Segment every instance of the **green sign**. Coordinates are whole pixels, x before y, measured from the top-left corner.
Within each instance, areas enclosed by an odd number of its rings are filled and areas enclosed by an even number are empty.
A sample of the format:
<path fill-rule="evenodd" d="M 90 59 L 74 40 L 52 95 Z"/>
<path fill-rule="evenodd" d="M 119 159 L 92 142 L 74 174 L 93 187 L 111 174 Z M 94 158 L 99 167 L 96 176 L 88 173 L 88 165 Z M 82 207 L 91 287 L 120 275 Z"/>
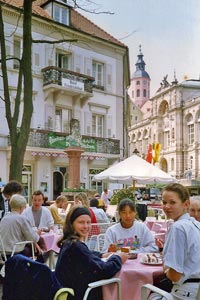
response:
<path fill-rule="evenodd" d="M 84 148 L 85 151 L 90 152 L 97 152 L 97 143 L 95 139 L 93 138 L 83 138 L 83 139 L 80 137 L 75 139 L 72 135 L 66 136 L 60 136 L 55 133 L 49 133 L 48 136 L 48 144 L 49 148 L 65 149 L 66 148 L 73 146 L 78 146 L 82 148 Z"/>

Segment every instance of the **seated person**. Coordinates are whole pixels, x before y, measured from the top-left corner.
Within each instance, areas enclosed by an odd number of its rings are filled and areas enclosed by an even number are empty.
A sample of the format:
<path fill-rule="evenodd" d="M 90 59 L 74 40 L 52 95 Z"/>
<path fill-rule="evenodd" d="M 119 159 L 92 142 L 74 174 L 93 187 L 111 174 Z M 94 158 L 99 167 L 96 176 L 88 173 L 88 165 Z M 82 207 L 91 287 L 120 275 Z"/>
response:
<path fill-rule="evenodd" d="M 42 192 L 38 190 L 33 193 L 32 198 L 32 206 L 27 207 L 23 212 L 23 215 L 27 217 L 29 220 L 33 228 L 42 230 L 43 231 L 48 231 L 54 227 L 54 221 L 52 216 L 51 213 L 47 207 L 43 206 L 42 205 L 44 200 L 44 196 Z M 46 248 L 44 244 L 43 238 L 41 237 L 38 243 L 41 247 L 44 252 L 38 260 L 38 261 L 42 262 L 46 262 L 49 256 L 50 252 L 46 252 Z"/>
<path fill-rule="evenodd" d="M 93 211 L 96 217 L 97 223 L 99 222 L 100 223 L 106 223 L 110 222 L 110 221 L 104 210 L 100 208 L 98 208 L 98 199 L 95 198 L 90 200 L 90 207 Z"/>
<path fill-rule="evenodd" d="M 107 257 L 109 253 L 102 254 L 98 252 L 94 252 L 90 251 L 84 242 L 87 238 L 91 227 L 91 217 L 88 208 L 75 205 L 70 210 L 66 218 L 63 230 L 63 236 L 58 244 L 61 248 L 57 261 L 55 272 L 57 278 L 63 287 L 68 287 L 73 289 L 75 294 L 74 300 L 78 300 L 82 299 L 89 283 L 99 280 L 112 277 L 120 270 L 122 265 L 127 259 L 128 255 L 124 253 L 117 253 L 113 255 L 105 262 L 101 260 L 101 257 Z M 102 300 L 101 288 L 95 288 L 90 293 L 87 299 L 89 300 L 93 299 L 98 300 Z"/>
<path fill-rule="evenodd" d="M 98 201 L 98 207 L 104 209 L 102 210 L 106 211 L 105 205 L 103 199 L 100 198 L 100 194 L 98 193 L 97 192 L 94 196 L 94 199 L 95 197 Z"/>
<path fill-rule="evenodd" d="M 108 228 L 105 234 L 105 241 L 103 251 L 104 252 L 108 251 L 110 244 L 118 244 L 121 246 L 129 246 L 134 249 L 135 248 L 137 252 L 158 252 L 158 247 L 156 246 L 154 238 L 152 234 L 145 224 L 142 222 L 135 220 L 136 212 L 136 206 L 132 200 L 126 198 L 119 202 L 118 210 L 119 214 L 120 222 Z"/>
<path fill-rule="evenodd" d="M 86 193 L 82 192 L 81 192 L 77 194 L 76 195 L 74 199 L 74 204 L 77 205 L 87 207 L 90 212 L 91 218 L 91 222 L 92 224 L 97 223 L 96 217 L 93 211 L 89 206 L 89 201 Z M 90 233 L 88 237 L 89 238 L 93 235 L 99 234 L 100 232 L 99 226 L 95 225 L 93 226 L 92 227 Z"/>
<path fill-rule="evenodd" d="M 25 198 L 18 194 L 16 194 L 11 197 L 10 202 L 11 212 L 3 217 L 0 223 L 0 233 L 6 253 L 9 256 L 12 252 L 15 242 L 21 242 L 29 240 L 34 242 L 37 249 L 40 250 L 37 244 L 39 240 L 41 232 L 40 230 L 36 231 L 32 228 L 31 224 L 29 221 L 22 213 L 26 207 L 27 202 Z M 17 245 L 16 249 L 16 253 L 20 253 L 30 257 L 32 254 L 28 245 L 23 244 L 21 245 Z"/>
<path fill-rule="evenodd" d="M 192 196 L 191 198 L 190 196 L 190 201 L 189 212 L 190 216 L 195 218 L 196 220 L 200 222 L 200 196 Z"/>
<path fill-rule="evenodd" d="M 47 228 L 50 229 L 48 230 L 53 229 L 54 221 L 52 216 L 48 208 L 43 206 L 44 196 L 42 192 L 38 190 L 39 191 L 35 191 L 32 196 L 32 206 L 27 207 L 24 211 L 23 214 L 30 220 L 32 227 L 35 227 L 41 229 Z"/>
<path fill-rule="evenodd" d="M 54 224 L 59 224 L 63 225 L 64 224 L 64 220 L 59 214 L 58 208 L 62 209 L 62 208 L 66 206 L 68 201 L 66 197 L 62 195 L 61 195 L 57 197 L 55 203 L 51 205 L 50 206 L 49 208 L 51 213 L 54 220 Z"/>

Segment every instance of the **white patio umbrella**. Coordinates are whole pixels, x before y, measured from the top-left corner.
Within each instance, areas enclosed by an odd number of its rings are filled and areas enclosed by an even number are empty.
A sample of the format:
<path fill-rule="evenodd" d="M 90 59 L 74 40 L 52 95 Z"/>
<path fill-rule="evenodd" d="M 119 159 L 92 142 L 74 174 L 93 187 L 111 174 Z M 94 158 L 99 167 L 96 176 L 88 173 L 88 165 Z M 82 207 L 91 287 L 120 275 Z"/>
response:
<path fill-rule="evenodd" d="M 135 185 L 135 181 L 140 184 L 145 184 L 158 183 L 165 184 L 178 181 L 167 173 L 163 171 L 157 167 L 149 163 L 145 160 L 136 155 L 132 155 L 126 159 L 112 166 L 100 173 L 94 176 L 93 179 L 94 181 L 98 181 L 102 180 L 112 182 L 116 182 L 124 184 L 131 184 Z"/>

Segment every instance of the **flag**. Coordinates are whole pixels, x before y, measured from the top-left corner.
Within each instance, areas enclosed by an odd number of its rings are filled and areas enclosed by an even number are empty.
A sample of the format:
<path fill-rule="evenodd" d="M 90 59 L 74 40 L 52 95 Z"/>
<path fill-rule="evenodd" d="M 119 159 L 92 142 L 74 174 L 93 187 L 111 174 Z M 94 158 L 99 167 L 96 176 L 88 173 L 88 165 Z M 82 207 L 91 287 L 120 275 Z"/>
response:
<path fill-rule="evenodd" d="M 152 157 L 153 159 L 152 152 L 152 146 L 150 143 L 148 147 L 148 152 L 146 157 L 146 161 L 150 163 L 152 163 Z"/>
<path fill-rule="evenodd" d="M 154 149 L 153 158 L 153 162 L 155 163 L 159 161 L 159 159 L 161 148 L 161 144 L 157 143 L 153 143 L 153 151 Z"/>

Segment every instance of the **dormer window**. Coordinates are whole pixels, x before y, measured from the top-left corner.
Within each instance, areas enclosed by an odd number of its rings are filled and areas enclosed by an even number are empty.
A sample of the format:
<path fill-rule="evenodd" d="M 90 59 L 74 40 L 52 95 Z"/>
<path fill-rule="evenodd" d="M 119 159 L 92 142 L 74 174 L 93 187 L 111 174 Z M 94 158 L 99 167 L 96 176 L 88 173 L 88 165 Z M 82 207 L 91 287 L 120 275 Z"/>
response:
<path fill-rule="evenodd" d="M 53 11 L 53 16 L 54 20 L 60 23 L 67 25 L 69 25 L 69 8 L 63 5 L 59 5 L 58 3 L 55 4 L 54 2 Z"/>

